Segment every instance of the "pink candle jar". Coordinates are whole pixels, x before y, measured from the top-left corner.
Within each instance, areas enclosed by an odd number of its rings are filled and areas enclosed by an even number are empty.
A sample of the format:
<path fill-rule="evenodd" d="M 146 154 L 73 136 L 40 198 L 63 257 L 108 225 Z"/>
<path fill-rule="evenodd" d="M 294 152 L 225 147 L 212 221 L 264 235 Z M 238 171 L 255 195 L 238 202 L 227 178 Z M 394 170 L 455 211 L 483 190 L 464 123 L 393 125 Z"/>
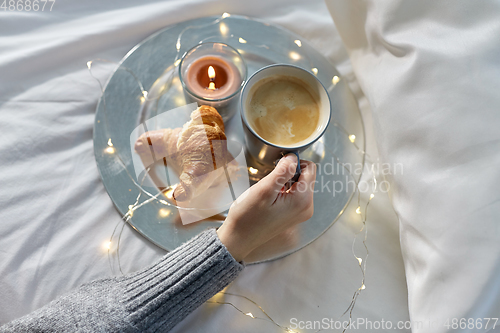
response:
<path fill-rule="evenodd" d="M 201 105 L 208 105 L 215 107 L 225 121 L 229 120 L 236 112 L 238 108 L 239 95 L 247 75 L 247 70 L 245 62 L 238 51 L 229 45 L 222 43 L 201 43 L 185 53 L 179 65 L 179 77 L 185 93 L 187 103 L 197 102 L 199 106 Z"/>

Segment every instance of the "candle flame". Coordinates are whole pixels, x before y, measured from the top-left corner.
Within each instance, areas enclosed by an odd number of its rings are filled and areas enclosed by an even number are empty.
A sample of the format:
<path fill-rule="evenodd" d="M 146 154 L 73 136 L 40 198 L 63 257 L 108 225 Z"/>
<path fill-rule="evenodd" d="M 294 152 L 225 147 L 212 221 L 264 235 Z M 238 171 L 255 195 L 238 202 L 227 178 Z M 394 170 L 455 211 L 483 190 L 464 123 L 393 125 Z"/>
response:
<path fill-rule="evenodd" d="M 215 78 L 215 68 L 214 70 L 213 66 L 209 66 L 208 71 L 208 75 L 211 82 L 210 81 L 208 89 L 211 90 L 215 90 L 215 83 L 213 82 Z"/>
<path fill-rule="evenodd" d="M 211 80 L 213 80 L 215 77 L 215 69 L 211 66 L 209 66 L 208 71 L 208 75 Z"/>

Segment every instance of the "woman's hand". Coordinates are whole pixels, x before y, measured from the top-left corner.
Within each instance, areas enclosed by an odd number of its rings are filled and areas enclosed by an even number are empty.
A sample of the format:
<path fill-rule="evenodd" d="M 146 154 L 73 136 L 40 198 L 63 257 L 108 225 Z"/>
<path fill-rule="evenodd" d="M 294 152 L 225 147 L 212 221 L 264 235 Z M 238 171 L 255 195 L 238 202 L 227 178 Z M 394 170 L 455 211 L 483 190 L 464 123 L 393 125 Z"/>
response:
<path fill-rule="evenodd" d="M 294 154 L 290 154 L 281 159 L 276 167 L 272 172 L 242 194 L 232 205 L 225 221 L 217 232 L 221 241 L 236 260 L 241 261 L 253 250 L 292 226 L 305 221 L 312 217 L 314 209 L 313 202 L 314 187 L 316 176 L 316 165 L 309 161 L 301 160 L 302 172 L 298 182 L 294 183 L 289 190 L 285 191 L 284 186 L 287 181 L 293 177 L 296 169 L 297 159 Z"/>

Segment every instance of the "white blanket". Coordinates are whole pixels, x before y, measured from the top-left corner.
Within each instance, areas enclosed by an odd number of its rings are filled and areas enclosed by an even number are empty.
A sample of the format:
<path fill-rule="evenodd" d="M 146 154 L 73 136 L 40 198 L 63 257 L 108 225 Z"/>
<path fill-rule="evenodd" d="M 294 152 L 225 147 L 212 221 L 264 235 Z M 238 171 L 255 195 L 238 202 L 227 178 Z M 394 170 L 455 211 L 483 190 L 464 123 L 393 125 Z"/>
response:
<path fill-rule="evenodd" d="M 403 170 L 387 177 L 391 184 L 392 201 L 400 222 L 401 241 L 408 285 L 410 318 L 415 323 L 413 332 L 446 332 L 450 331 L 481 332 L 491 330 L 495 322 L 500 332 L 500 225 L 500 195 L 498 189 L 500 181 L 500 3 L 496 1 L 473 2 L 469 1 L 386 1 L 328 0 L 329 7 L 343 40 L 349 51 L 356 76 L 371 105 L 381 161 L 390 165 L 402 164 Z"/>
<path fill-rule="evenodd" d="M 120 218 L 100 181 L 93 154 L 92 133 L 95 108 L 100 94 L 99 86 L 87 71 L 86 62 L 99 57 L 116 63 L 135 45 L 149 35 L 168 25 L 188 19 L 227 12 L 255 17 L 286 27 L 309 41 L 335 64 L 352 86 L 364 113 L 369 155 L 376 156 L 368 103 L 358 87 L 345 50 L 323 1 L 280 0 L 270 1 L 125 1 L 115 2 L 66 0 L 55 2 L 51 11 L 25 12 L 0 12 L 0 139 L 0 203 L 0 324 L 29 313 L 84 282 L 118 273 L 115 252 L 110 260 L 115 271 L 110 270 L 105 246 Z M 351 255 L 351 243 L 357 227 L 354 202 L 336 224 L 311 245 L 281 260 L 247 267 L 227 291 L 247 296 L 259 303 L 275 321 L 284 326 L 291 326 L 291 320 L 308 321 L 328 319 L 347 320 L 349 316 L 340 317 L 350 303 L 352 295 L 360 286 L 361 278 L 357 260 Z M 398 236 L 397 219 L 386 196 L 376 196 L 370 205 L 368 247 L 370 251 L 365 286 L 353 312 L 353 319 L 408 321 L 406 284 Z M 283 332 L 278 327 L 264 320 L 253 320 L 228 305 L 203 305 L 176 328 L 175 332 Z M 123 272 L 132 272 L 153 262 L 165 253 L 125 225 L 121 245 L 120 257 Z M 228 296 L 226 300 L 259 317 L 264 317 L 255 306 L 243 299 Z M 104 82 L 116 65 L 103 63 L 94 67 L 94 74 Z"/>

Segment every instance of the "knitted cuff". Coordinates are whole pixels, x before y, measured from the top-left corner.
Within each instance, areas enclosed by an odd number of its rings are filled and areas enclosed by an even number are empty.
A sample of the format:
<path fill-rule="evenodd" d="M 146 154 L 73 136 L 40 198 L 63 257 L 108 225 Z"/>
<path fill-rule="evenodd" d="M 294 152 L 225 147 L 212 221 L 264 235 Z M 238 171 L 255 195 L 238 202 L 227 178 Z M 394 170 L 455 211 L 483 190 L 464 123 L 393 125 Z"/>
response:
<path fill-rule="evenodd" d="M 158 262 L 143 270 L 126 277 L 120 282 L 124 291 L 122 301 L 129 314 L 130 323 L 142 332 L 168 331 L 195 309 L 233 281 L 244 267 L 243 263 L 238 263 L 231 255 L 219 239 L 214 228 L 201 233 L 165 256 Z"/>

